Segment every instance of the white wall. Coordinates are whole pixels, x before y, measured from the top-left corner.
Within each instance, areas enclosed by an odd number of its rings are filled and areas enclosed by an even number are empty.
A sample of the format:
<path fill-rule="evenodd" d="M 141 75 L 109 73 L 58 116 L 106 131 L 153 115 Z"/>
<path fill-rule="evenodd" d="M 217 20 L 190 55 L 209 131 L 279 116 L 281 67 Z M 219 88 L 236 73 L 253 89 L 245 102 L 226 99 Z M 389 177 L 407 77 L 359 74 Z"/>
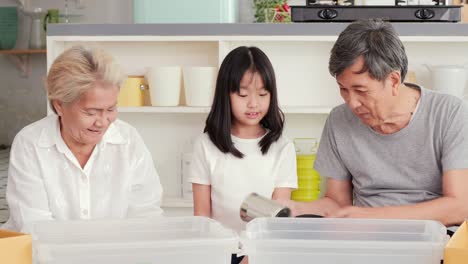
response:
<path fill-rule="evenodd" d="M 19 73 L 13 64 L 9 61 L 5 55 L 0 55 L 0 144 L 10 145 L 17 132 L 26 125 L 40 119 L 46 115 L 46 95 L 43 83 L 46 73 L 46 54 L 37 54 L 30 57 L 31 63 L 31 75 L 27 78 L 21 78 Z M 76 9 L 75 0 L 68 0 L 71 14 L 80 14 L 83 16 L 71 18 L 71 22 L 84 23 L 132 23 L 133 17 L 132 4 L 132 0 L 81 0 L 84 6 L 84 9 Z M 17 48 L 27 48 L 30 28 L 30 19 L 21 15 L 19 18 L 19 34 L 17 44 Z M 29 0 L 30 8 L 40 7 L 44 9 L 57 8 L 64 14 L 65 0 Z M 17 3 L 13 0 L 0 0 L 0 6 L 11 6 Z"/>

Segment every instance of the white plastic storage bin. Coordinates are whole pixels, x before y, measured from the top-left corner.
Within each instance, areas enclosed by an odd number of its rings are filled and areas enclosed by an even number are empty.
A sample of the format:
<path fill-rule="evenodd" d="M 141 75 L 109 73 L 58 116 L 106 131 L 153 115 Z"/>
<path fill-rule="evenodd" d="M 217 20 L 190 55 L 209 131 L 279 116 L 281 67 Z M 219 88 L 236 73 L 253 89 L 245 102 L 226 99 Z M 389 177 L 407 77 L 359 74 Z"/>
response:
<path fill-rule="evenodd" d="M 246 231 L 242 236 L 243 252 L 249 256 L 249 264 L 282 264 L 286 263 L 303 264 L 317 263 L 324 264 L 347 264 L 351 263 L 368 264 L 439 264 L 443 256 L 444 247 L 448 239 L 445 226 L 435 221 L 397 220 L 329 219 L 299 218 L 258 218 L 248 223 Z"/>
<path fill-rule="evenodd" d="M 225 228 L 217 222 L 211 219 L 203 217 L 173 217 L 169 218 L 162 217 L 147 219 L 68 221 L 55 221 L 39 222 L 34 225 L 32 233 L 33 237 L 34 258 L 38 264 L 83 264 L 87 263 L 98 264 L 130 264 L 199 263 L 226 264 L 230 263 L 231 254 L 237 251 L 239 239 L 235 232 Z"/>

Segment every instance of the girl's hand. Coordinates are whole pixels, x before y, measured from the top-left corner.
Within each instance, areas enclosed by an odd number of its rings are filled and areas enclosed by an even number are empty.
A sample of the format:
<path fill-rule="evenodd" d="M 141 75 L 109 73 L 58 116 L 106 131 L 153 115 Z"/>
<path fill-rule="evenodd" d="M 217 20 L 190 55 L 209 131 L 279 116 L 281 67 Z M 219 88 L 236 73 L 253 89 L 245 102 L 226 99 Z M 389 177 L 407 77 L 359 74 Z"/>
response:
<path fill-rule="evenodd" d="M 211 185 L 205 185 L 193 183 L 192 186 L 193 191 L 194 207 L 194 215 L 197 216 L 202 216 L 211 217 Z"/>
<path fill-rule="evenodd" d="M 290 199 L 292 190 L 291 188 L 275 188 L 272 195 L 272 200 L 273 200 L 282 205 L 289 208 L 291 210 L 291 214 L 293 214 L 293 208 L 295 208 L 296 207 L 293 200 L 292 202 Z"/>

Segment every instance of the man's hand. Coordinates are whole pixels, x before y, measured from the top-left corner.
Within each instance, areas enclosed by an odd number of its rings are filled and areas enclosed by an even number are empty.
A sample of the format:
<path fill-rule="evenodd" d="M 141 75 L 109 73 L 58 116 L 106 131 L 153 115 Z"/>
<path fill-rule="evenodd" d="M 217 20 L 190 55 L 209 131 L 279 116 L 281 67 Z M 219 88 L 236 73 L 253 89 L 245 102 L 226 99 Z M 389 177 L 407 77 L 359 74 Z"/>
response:
<path fill-rule="evenodd" d="M 294 200 L 279 199 L 274 201 L 284 206 L 289 208 L 291 211 L 291 216 L 294 217 L 298 215 L 299 214 L 297 210 L 297 202 L 293 201 Z"/>
<path fill-rule="evenodd" d="M 330 217 L 330 214 L 339 210 L 340 206 L 336 202 L 329 198 L 325 197 L 315 201 L 307 202 L 299 202 L 288 200 L 277 200 L 277 202 L 287 207 L 291 210 L 291 216 L 295 217 L 299 215 L 310 214 L 317 215 L 325 217 Z"/>
<path fill-rule="evenodd" d="M 340 208 L 332 212 L 328 215 L 328 217 L 337 218 L 372 218 L 369 208 L 353 206 L 345 206 L 347 207 Z"/>

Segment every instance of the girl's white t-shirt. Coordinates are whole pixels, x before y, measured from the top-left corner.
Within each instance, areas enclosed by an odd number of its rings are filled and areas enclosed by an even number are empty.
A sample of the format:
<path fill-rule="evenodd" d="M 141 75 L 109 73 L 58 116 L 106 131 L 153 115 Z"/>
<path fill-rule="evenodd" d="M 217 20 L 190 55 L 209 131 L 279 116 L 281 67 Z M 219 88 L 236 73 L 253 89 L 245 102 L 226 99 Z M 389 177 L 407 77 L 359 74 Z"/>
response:
<path fill-rule="evenodd" d="M 190 165 L 189 181 L 198 184 L 211 185 L 211 195 L 212 217 L 233 230 L 240 231 L 245 230 L 245 224 L 241 219 L 239 214 L 241 203 L 248 194 L 255 192 L 270 199 L 275 188 L 297 188 L 297 175 L 295 149 L 292 142 L 283 136 L 271 145 L 269 150 L 264 156 L 258 144 L 262 138 L 252 139 L 243 139 L 230 135 L 236 148 L 245 155 L 242 159 L 236 157 L 231 154 L 222 153 L 210 140 L 208 134 L 204 133 L 195 141 L 192 161 Z"/>

